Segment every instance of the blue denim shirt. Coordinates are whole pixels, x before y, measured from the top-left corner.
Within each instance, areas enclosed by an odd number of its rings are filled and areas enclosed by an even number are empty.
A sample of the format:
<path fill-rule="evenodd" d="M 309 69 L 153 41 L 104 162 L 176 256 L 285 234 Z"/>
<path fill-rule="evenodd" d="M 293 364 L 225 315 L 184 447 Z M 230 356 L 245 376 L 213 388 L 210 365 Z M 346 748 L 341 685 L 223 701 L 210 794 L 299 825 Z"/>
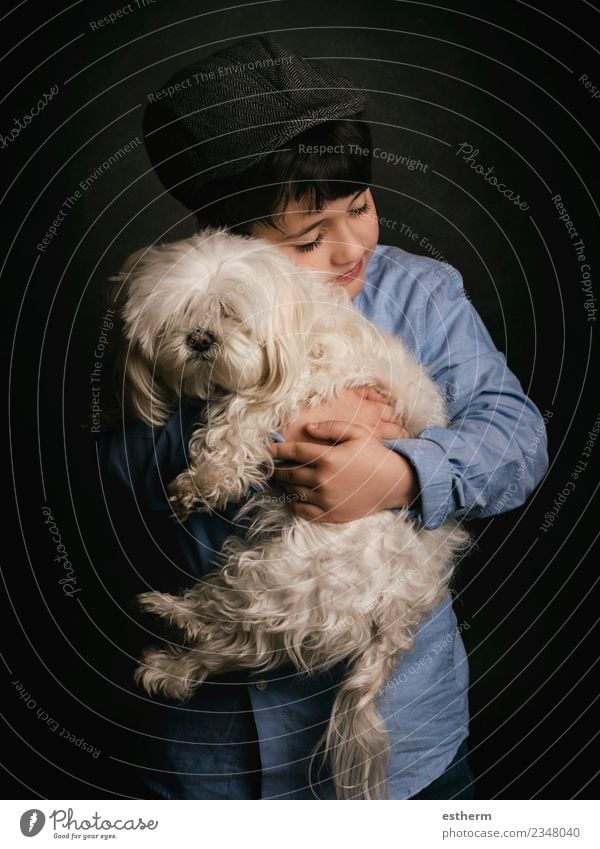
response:
<path fill-rule="evenodd" d="M 452 418 L 449 428 L 429 427 L 418 438 L 384 442 L 388 448 L 406 456 L 416 468 L 421 496 L 412 516 L 425 528 L 436 529 L 448 516 L 466 519 L 491 516 L 521 506 L 542 478 L 548 464 L 545 426 L 539 411 L 526 395 L 464 292 L 461 275 L 451 266 L 389 246 L 378 246 L 369 259 L 365 285 L 353 302 L 355 308 L 383 329 L 400 336 L 443 391 Z M 344 665 L 316 677 L 298 673 L 288 664 L 265 674 L 238 673 L 212 678 L 184 706 L 155 698 L 153 728 L 142 731 L 136 763 L 147 785 L 167 798 L 244 798 L 244 753 L 257 733 L 260 756 L 260 794 L 263 798 L 314 799 L 307 782 L 307 756 L 324 729 Z M 390 736 L 391 750 L 388 774 L 389 799 L 406 799 L 417 793 L 444 772 L 469 731 L 468 661 L 449 593 L 417 631 L 413 650 L 401 659 L 377 701 Z M 228 535 L 241 532 L 232 523 L 236 504 L 217 515 L 192 514 L 183 526 L 171 517 L 165 487 L 186 465 L 186 446 L 198 412 L 182 406 L 162 428 L 151 428 L 138 421 L 102 436 L 100 450 L 101 468 L 107 484 L 110 480 L 134 499 L 148 533 L 171 565 L 164 578 L 148 578 L 148 588 L 173 592 L 187 587 L 211 570 L 214 555 Z M 316 789 L 321 798 L 334 798 L 332 783 L 325 770 Z M 141 726 L 150 702 L 143 698 L 139 712 Z M 144 576 L 144 563 L 133 564 Z"/>

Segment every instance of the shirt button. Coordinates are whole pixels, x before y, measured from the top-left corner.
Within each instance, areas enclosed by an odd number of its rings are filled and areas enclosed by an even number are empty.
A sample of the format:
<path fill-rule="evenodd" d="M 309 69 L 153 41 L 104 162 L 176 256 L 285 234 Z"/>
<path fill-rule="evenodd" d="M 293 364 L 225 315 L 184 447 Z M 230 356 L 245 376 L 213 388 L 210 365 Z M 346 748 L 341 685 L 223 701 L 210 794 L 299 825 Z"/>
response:
<path fill-rule="evenodd" d="M 267 682 L 263 680 L 260 680 L 256 682 L 256 689 L 261 692 L 266 690 L 268 686 Z"/>

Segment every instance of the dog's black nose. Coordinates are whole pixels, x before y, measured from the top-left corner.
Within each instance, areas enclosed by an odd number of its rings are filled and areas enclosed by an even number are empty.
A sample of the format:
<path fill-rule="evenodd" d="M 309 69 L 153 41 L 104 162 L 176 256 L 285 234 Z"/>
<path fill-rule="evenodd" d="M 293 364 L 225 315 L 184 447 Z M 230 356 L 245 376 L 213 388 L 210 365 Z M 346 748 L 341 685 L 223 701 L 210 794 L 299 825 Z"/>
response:
<path fill-rule="evenodd" d="M 217 339 L 211 331 L 200 328 L 196 328 L 195 330 L 188 334 L 187 341 L 188 348 L 193 351 L 200 354 L 207 352 Z"/>

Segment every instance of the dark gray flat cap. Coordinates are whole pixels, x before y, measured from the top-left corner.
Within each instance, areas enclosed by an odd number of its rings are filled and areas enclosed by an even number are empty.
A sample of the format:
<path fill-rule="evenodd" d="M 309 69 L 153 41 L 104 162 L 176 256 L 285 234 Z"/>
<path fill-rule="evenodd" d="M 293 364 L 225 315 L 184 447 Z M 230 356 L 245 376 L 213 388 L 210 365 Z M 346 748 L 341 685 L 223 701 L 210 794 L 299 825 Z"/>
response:
<path fill-rule="evenodd" d="M 273 39 L 262 37 L 254 37 L 239 42 L 182 69 L 169 79 L 161 90 L 149 95 L 143 123 L 145 144 L 151 162 L 164 187 L 187 208 L 194 209 L 202 203 L 199 188 L 213 178 L 236 174 L 256 163 L 270 151 L 286 145 L 294 136 L 325 121 L 356 118 L 364 110 L 366 95 L 356 83 L 335 73 L 324 63 L 304 60 Z"/>

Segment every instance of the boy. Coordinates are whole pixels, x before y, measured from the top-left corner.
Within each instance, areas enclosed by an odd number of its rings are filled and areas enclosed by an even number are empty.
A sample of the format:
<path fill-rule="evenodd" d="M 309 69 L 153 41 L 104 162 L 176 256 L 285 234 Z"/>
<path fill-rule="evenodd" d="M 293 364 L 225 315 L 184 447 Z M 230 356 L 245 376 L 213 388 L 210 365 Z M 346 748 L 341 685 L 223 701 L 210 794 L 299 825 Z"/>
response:
<path fill-rule="evenodd" d="M 197 215 L 198 226 L 214 225 L 270 240 L 300 265 L 325 271 L 336 284 L 345 286 L 357 309 L 384 329 L 400 335 L 445 393 L 452 423 L 449 428 L 427 428 L 418 439 L 410 439 L 384 399 L 371 390 L 345 392 L 331 404 L 305 411 L 284 430 L 271 452 L 286 463 L 275 472 L 279 483 L 298 497 L 289 500 L 289 509 L 311 521 L 345 522 L 377 510 L 410 506 L 414 521 L 433 529 L 450 516 L 469 518 L 488 516 L 512 508 L 522 504 L 547 470 L 545 436 L 532 457 L 526 453 L 543 424 L 540 413 L 508 369 L 477 314 L 463 294 L 460 274 L 451 266 L 378 243 L 378 221 L 370 185 L 371 141 L 368 125 L 358 119 L 364 107 L 364 93 L 322 64 L 308 63 L 269 38 L 251 38 L 220 51 L 177 73 L 145 112 L 145 140 L 154 168 L 169 191 Z M 344 665 L 324 675 L 304 676 L 287 665 L 267 673 L 222 675 L 204 684 L 186 706 L 163 705 L 153 748 L 145 744 L 137 761 L 148 790 L 163 798 L 315 798 L 334 798 L 328 774 L 307 775 L 307 759 L 327 720 Z M 449 595 L 418 630 L 412 651 L 401 660 L 381 695 L 379 706 L 390 735 L 388 798 L 473 798 L 472 777 L 468 764 L 468 671 L 466 655 Z M 183 408 L 162 428 L 152 429 L 135 420 L 103 440 L 101 460 L 120 489 L 132 491 L 152 531 L 187 585 L 211 571 L 212 555 L 236 528 L 230 524 L 236 505 L 216 516 L 193 514 L 183 526 L 171 521 L 164 487 L 186 466 L 185 447 L 199 409 Z"/>

